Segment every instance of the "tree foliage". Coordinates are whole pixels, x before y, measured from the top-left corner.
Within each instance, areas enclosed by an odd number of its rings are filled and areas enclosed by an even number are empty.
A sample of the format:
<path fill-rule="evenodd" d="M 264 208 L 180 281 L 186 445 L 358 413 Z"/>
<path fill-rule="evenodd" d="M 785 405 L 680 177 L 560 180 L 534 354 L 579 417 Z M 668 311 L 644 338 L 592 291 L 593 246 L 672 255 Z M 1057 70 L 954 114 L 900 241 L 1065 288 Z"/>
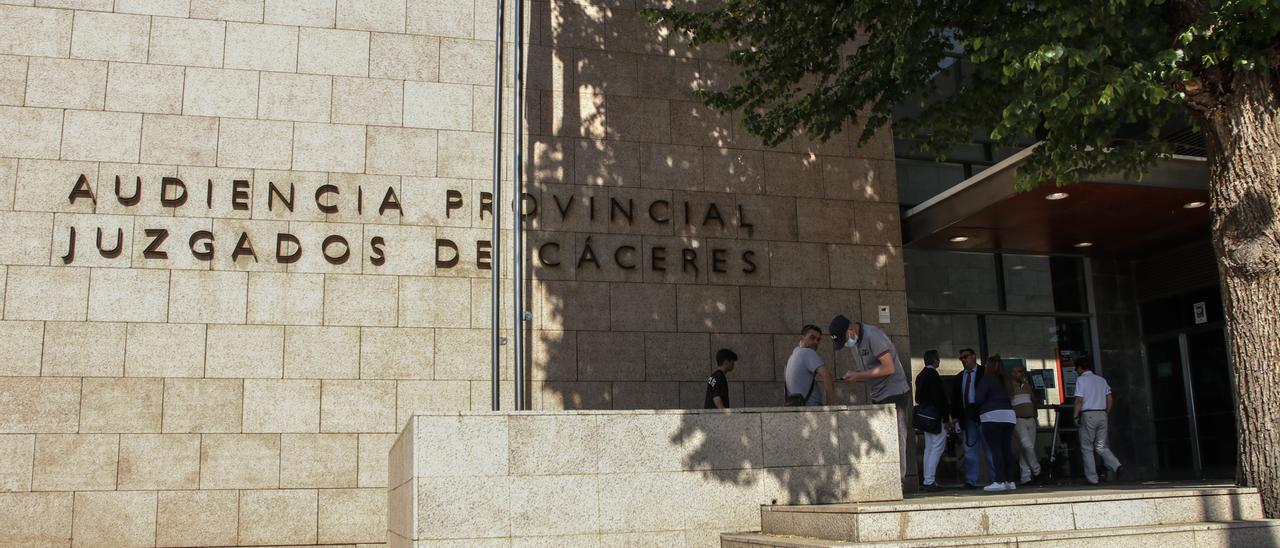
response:
<path fill-rule="evenodd" d="M 899 135 L 921 136 L 920 148 L 938 155 L 984 131 L 992 142 L 1006 145 L 1032 134 L 1042 141 L 1018 173 L 1024 185 L 1050 180 L 1068 182 L 1107 172 L 1139 177 L 1170 147 L 1158 139 L 1166 125 L 1209 116 L 1230 94 L 1234 75 L 1242 71 L 1272 71 L 1277 67 L 1280 38 L 1280 1 L 1062 0 L 1003 2 L 984 0 L 940 0 L 929 2 L 886 0 L 815 0 L 811 1 L 729 0 L 710 10 L 688 11 L 677 8 L 646 11 L 648 16 L 689 37 L 694 44 L 731 43 L 728 59 L 741 72 L 741 80 L 728 88 L 700 92 L 710 107 L 743 113 L 744 128 L 774 145 L 799 132 L 823 141 L 853 120 L 865 118 L 864 142 L 902 106 L 918 100 L 919 115 L 893 120 Z M 940 90 L 935 78 L 941 63 L 959 54 L 970 68 L 958 90 Z"/>

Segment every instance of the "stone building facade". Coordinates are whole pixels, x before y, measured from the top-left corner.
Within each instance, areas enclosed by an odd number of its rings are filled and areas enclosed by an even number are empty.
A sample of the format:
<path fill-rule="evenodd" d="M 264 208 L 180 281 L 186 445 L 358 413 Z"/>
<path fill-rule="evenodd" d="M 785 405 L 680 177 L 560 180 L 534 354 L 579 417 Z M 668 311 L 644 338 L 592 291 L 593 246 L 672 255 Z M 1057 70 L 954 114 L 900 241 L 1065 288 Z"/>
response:
<path fill-rule="evenodd" d="M 417 412 L 490 409 L 489 341 L 492 210 L 491 184 L 494 2 L 481 0 L 0 0 L 0 351 L 0 544 L 159 545 L 379 544 L 387 538 L 387 451 L 408 416 Z M 528 5 L 525 111 L 528 232 L 529 388 L 533 408 L 698 408 L 715 349 L 730 346 L 742 357 L 730 380 L 734 405 L 771 406 L 781 401 L 781 370 L 803 322 L 824 325 L 837 311 L 882 325 L 906 352 L 906 303 L 891 139 L 885 134 L 858 148 L 847 132 L 823 144 L 798 141 L 768 149 L 691 96 L 699 86 L 723 85 L 730 75 L 717 50 L 696 50 L 636 15 L 645 0 L 535 0 Z M 864 402 L 863 392 L 848 389 L 838 399 Z M 510 410 L 512 385 L 506 381 L 501 405 Z M 509 276 L 510 245 L 503 245 L 503 274 Z M 503 377 L 512 378 L 509 345 Z"/>

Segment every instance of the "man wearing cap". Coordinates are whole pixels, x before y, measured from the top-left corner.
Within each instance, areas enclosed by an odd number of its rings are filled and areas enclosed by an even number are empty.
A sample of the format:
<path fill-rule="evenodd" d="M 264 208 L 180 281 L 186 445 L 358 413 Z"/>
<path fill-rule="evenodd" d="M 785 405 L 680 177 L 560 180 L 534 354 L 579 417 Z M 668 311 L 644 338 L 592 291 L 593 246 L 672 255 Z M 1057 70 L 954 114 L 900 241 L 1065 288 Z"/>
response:
<path fill-rule="evenodd" d="M 870 397 L 875 404 L 893 404 L 897 410 L 900 457 L 900 468 L 905 478 L 906 470 L 906 441 L 905 436 L 910 413 L 910 386 L 894 345 L 887 335 L 877 327 L 851 321 L 843 315 L 836 315 L 830 323 L 830 331 L 835 351 L 849 347 L 854 353 L 854 370 L 844 374 L 842 380 L 847 383 L 866 382 L 870 384 Z"/>
<path fill-rule="evenodd" d="M 873 402 L 879 404 L 893 403 L 901 416 L 908 412 L 910 387 L 893 343 L 882 330 L 874 326 L 851 321 L 843 315 L 838 315 L 829 323 L 835 351 L 845 348 L 853 349 L 855 356 L 854 365 L 858 370 L 847 372 L 842 378 L 846 383 L 865 382 L 870 383 L 870 395 Z"/>

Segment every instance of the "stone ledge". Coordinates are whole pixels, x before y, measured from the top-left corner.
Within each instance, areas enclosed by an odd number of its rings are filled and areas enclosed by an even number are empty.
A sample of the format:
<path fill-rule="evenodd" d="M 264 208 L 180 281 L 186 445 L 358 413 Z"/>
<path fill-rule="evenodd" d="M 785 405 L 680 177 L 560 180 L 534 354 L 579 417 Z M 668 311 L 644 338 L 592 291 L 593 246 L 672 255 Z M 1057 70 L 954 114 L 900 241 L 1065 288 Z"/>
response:
<path fill-rule="evenodd" d="M 1069 545 L 1076 546 L 1149 546 L 1154 547 L 1174 545 L 1207 548 L 1242 546 L 1280 546 L 1280 520 L 1251 520 L 1221 523 L 1203 523 L 1112 528 L 1050 533 L 960 537 L 862 543 L 794 536 L 771 535 L 755 532 L 721 534 L 721 547 L 726 548 L 751 548 L 763 546 L 773 548 L 829 548 L 850 546 L 891 548 L 975 547 L 1008 546 L 1044 547 Z"/>
<path fill-rule="evenodd" d="M 520 411 L 486 411 L 482 410 L 461 412 L 445 411 L 434 412 L 430 411 L 415 413 L 414 417 L 480 416 L 496 416 L 513 417 L 551 415 L 579 416 L 596 415 L 694 415 L 759 414 L 798 413 L 889 410 L 894 408 L 889 404 L 865 404 L 863 405 L 837 405 L 817 407 L 754 407 L 722 409 L 654 409 L 616 410 L 542 410 Z"/>
<path fill-rule="evenodd" d="M 682 531 L 688 544 L 716 544 L 718 532 L 760 527 L 760 505 L 773 504 L 892 500 L 901 498 L 895 412 L 892 406 L 836 406 L 820 408 L 777 408 L 734 410 L 669 410 L 440 413 L 413 415 L 390 452 L 390 485 L 396 486 L 391 496 L 391 541 L 486 539 L 527 539 L 551 536 L 596 537 Z"/>
<path fill-rule="evenodd" d="M 959 497 L 932 496 L 927 498 L 854 505 L 833 504 L 829 505 L 803 505 L 771 508 L 767 510 L 779 512 L 866 513 L 893 512 L 971 508 L 974 502 L 981 500 L 984 507 L 1017 506 L 1044 504 L 1058 504 L 1072 502 L 1090 502 L 1198 496 L 1237 495 L 1254 495 L 1258 493 L 1257 488 L 1217 485 L 1204 487 L 1134 488 L 1109 490 L 1087 489 L 1048 492 L 1028 490 L 1020 493 L 997 495 L 983 495 Z"/>
<path fill-rule="evenodd" d="M 1036 492 L 1022 494 L 937 497 L 932 497 L 914 502 L 897 501 L 880 503 L 782 507 L 768 506 L 761 508 L 762 532 L 773 535 L 820 536 L 841 541 L 882 542 L 907 542 L 955 537 L 1073 533 L 1088 536 L 1086 531 L 1261 519 L 1263 515 L 1257 490 L 1216 487 L 1146 488 L 1136 486 L 1127 490 Z"/>

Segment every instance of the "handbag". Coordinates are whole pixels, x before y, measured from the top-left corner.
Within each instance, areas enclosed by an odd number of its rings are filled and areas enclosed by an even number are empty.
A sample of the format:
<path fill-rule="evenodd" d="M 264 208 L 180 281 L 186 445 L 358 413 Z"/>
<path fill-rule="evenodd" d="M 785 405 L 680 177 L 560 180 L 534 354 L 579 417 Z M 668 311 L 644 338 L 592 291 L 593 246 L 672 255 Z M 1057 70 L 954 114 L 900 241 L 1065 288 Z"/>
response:
<path fill-rule="evenodd" d="M 788 407 L 797 406 L 805 406 L 816 384 L 816 372 L 813 379 L 812 379 L 809 391 L 804 395 L 790 393 L 789 389 L 786 385 L 786 382 L 784 378 L 784 394 L 785 400 L 784 405 Z"/>
<path fill-rule="evenodd" d="M 936 434 L 940 433 L 942 429 L 942 423 L 940 418 L 940 414 L 934 406 L 925 404 L 927 405 L 919 405 L 914 408 L 912 416 L 912 427 L 925 433 Z"/>

